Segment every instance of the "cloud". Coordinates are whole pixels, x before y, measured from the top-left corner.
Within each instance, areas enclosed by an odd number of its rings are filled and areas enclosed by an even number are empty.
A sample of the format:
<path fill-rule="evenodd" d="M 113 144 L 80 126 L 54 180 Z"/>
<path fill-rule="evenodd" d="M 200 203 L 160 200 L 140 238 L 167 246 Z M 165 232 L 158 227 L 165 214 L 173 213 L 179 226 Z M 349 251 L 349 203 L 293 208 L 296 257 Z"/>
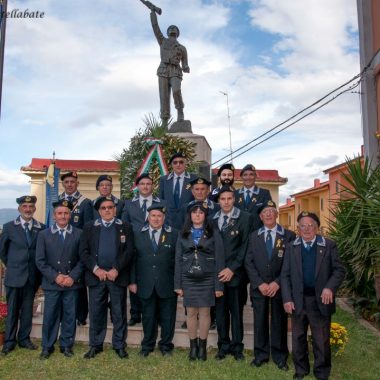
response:
<path fill-rule="evenodd" d="M 322 157 L 316 157 L 306 164 L 305 167 L 312 167 L 316 165 L 321 166 L 319 165 L 328 166 L 326 165 L 330 166 L 334 165 L 337 161 L 339 157 L 336 155 L 328 155 L 330 156 Z"/>

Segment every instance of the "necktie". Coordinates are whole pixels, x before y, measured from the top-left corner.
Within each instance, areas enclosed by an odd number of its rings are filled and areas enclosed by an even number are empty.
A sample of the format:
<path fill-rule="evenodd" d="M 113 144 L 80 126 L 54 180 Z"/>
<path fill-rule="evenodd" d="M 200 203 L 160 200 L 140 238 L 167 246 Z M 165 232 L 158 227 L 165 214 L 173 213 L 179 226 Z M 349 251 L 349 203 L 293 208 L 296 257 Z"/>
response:
<path fill-rule="evenodd" d="M 272 257 L 273 243 L 271 232 L 273 231 L 269 230 L 267 231 L 266 244 L 266 248 L 267 252 L 268 260 L 271 260 Z"/>
<path fill-rule="evenodd" d="M 312 242 L 311 241 L 307 241 L 306 244 L 306 250 L 309 251 L 311 250 Z"/>
<path fill-rule="evenodd" d="M 158 245 L 155 238 L 155 234 L 157 233 L 157 230 L 152 230 L 151 240 L 154 252 L 157 252 L 158 248 Z"/>
<path fill-rule="evenodd" d="M 59 237 L 61 238 L 62 244 L 65 240 L 65 233 L 64 235 L 65 230 L 64 229 L 60 229 L 59 232 Z"/>
<path fill-rule="evenodd" d="M 250 190 L 246 190 L 245 205 L 245 207 L 249 207 L 248 206 L 251 200 L 250 192 L 251 192 Z"/>
<path fill-rule="evenodd" d="M 174 200 L 176 208 L 179 208 L 180 198 L 180 177 L 178 176 L 177 175 L 176 182 L 174 189 Z"/>
<path fill-rule="evenodd" d="M 107 229 L 111 224 L 111 222 L 106 222 L 105 225 Z"/>
<path fill-rule="evenodd" d="M 67 200 L 70 202 L 72 202 L 73 198 L 74 197 L 70 195 L 70 196 L 67 197 Z"/>
<path fill-rule="evenodd" d="M 32 236 L 31 232 L 29 228 L 29 222 L 25 222 L 24 226 L 25 230 L 26 237 L 28 245 L 29 246 L 31 245 L 32 241 Z"/>
<path fill-rule="evenodd" d="M 145 220 L 147 208 L 147 199 L 145 199 L 144 198 L 143 203 L 141 207 L 142 213 L 143 211 L 144 218 Z"/>
<path fill-rule="evenodd" d="M 225 229 L 223 228 L 227 227 L 228 216 L 226 215 L 224 215 L 223 218 L 224 220 L 222 225 L 222 229 Z"/>

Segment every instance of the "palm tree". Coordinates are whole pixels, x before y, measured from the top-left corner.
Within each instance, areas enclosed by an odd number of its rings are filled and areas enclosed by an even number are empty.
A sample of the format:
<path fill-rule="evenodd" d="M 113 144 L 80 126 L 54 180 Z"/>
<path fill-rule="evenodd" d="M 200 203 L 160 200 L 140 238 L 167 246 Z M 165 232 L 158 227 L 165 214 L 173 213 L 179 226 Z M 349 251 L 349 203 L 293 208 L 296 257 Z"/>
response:
<path fill-rule="evenodd" d="M 380 166 L 371 170 L 370 163 L 366 158 L 362 164 L 359 157 L 352 160 L 346 159 L 348 172 L 341 174 L 348 185 L 342 185 L 341 199 L 332 204 L 331 211 L 334 218 L 330 221 L 330 235 L 337 243 L 341 257 L 347 268 L 347 274 L 345 282 L 345 287 L 356 295 L 368 298 L 372 298 L 376 294 L 377 299 L 380 300 Z"/>

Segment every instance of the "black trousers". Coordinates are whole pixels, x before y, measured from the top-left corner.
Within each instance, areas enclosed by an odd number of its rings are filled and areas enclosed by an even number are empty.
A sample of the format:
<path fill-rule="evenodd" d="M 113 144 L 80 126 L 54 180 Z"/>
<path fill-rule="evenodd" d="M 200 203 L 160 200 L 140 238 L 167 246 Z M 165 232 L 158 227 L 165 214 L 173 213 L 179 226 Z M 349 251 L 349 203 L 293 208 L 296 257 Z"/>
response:
<path fill-rule="evenodd" d="M 172 342 L 174 336 L 177 304 L 177 297 L 175 296 L 167 298 L 163 298 L 159 297 L 155 289 L 154 290 L 149 298 L 140 298 L 142 309 L 142 321 L 144 336 L 141 345 L 143 351 L 153 351 L 155 346 L 158 333 L 158 321 L 160 322 L 161 330 L 161 338 L 157 345 L 161 351 L 168 351 L 172 350 L 174 346 Z"/>
<path fill-rule="evenodd" d="M 106 280 L 108 281 L 100 282 L 98 285 L 89 287 L 89 314 L 90 318 L 89 339 L 89 345 L 92 347 L 102 348 L 107 330 L 107 323 L 108 303 L 110 298 L 111 310 L 111 315 L 113 326 L 112 343 L 113 349 L 120 349 L 126 346 L 127 329 L 126 310 L 126 287 L 119 286 L 113 282 Z"/>
<path fill-rule="evenodd" d="M 88 298 L 87 287 L 84 287 L 79 289 L 78 294 L 77 306 L 76 311 L 76 319 L 82 324 L 86 322 L 88 315 Z"/>
<path fill-rule="evenodd" d="M 136 321 L 141 321 L 142 307 L 141 302 L 139 298 L 136 293 L 129 292 L 130 304 L 130 313 L 131 319 L 135 320 Z"/>
<path fill-rule="evenodd" d="M 304 298 L 304 310 L 299 314 L 292 314 L 292 354 L 296 373 L 300 375 L 306 375 L 310 372 L 309 355 L 308 351 L 307 332 L 308 326 L 310 326 L 312 337 L 312 343 L 314 358 L 314 366 L 313 371 L 315 376 L 319 379 L 328 379 L 331 371 L 330 327 L 331 321 L 331 316 L 325 316 L 320 313 L 315 296 L 308 296 Z"/>
<path fill-rule="evenodd" d="M 238 286 L 234 287 L 225 286 L 223 296 L 216 299 L 215 307 L 216 311 L 216 320 L 218 336 L 218 349 L 226 353 L 238 353 L 242 352 L 244 348 L 243 341 L 243 319 L 242 308 L 240 303 L 239 288 Z M 232 340 L 229 335 L 230 327 L 231 325 L 231 330 Z"/>
<path fill-rule="evenodd" d="M 6 322 L 6 326 L 4 348 L 14 348 L 18 342 L 22 344 L 30 340 L 30 335 L 32 327 L 33 307 L 35 292 L 35 287 L 28 282 L 24 286 L 19 288 L 13 287 L 6 287 L 6 296 L 8 308 L 8 313 Z"/>
<path fill-rule="evenodd" d="M 272 355 L 272 359 L 277 365 L 286 363 L 288 357 L 287 336 L 287 315 L 284 310 L 280 289 L 277 293 L 276 296 L 272 298 L 263 296 L 258 289 L 253 289 L 252 300 L 254 323 L 254 354 L 255 358 L 258 362 L 269 360 L 270 354 Z"/>

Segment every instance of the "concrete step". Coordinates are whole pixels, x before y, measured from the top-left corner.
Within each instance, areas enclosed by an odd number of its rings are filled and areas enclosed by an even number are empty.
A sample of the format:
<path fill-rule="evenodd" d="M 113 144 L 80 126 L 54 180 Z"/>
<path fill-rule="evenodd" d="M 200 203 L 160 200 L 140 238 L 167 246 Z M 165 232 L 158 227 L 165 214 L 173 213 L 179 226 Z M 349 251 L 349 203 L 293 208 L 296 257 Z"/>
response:
<path fill-rule="evenodd" d="M 189 347 L 189 339 L 187 329 L 180 328 L 186 318 L 182 299 L 178 299 L 177 308 L 176 327 L 173 342 L 176 347 Z M 243 320 L 244 324 L 244 339 L 243 341 L 246 349 L 253 349 L 253 341 L 254 337 L 253 330 L 253 312 L 249 300 L 248 303 L 244 308 Z M 43 309 L 43 298 L 39 300 L 39 305 L 33 317 L 33 329 L 32 327 L 31 337 L 41 339 L 42 335 Z M 128 328 L 128 333 L 127 342 L 128 346 L 136 347 L 140 346 L 143 336 L 142 326 L 141 323 Z M 89 323 L 85 326 L 78 326 L 76 333 L 76 341 L 83 342 L 88 342 L 89 338 Z M 216 330 L 210 330 L 208 340 L 208 346 L 216 348 L 217 346 L 217 331 Z M 108 315 L 108 321 L 107 332 L 105 340 L 106 343 L 112 343 L 112 325 Z M 290 351 L 291 349 L 291 335 L 290 326 L 289 324 L 288 335 L 288 345 Z M 129 299 L 128 297 L 127 305 L 127 309 L 129 312 Z M 160 336 L 160 332 L 159 330 L 158 336 Z"/>

